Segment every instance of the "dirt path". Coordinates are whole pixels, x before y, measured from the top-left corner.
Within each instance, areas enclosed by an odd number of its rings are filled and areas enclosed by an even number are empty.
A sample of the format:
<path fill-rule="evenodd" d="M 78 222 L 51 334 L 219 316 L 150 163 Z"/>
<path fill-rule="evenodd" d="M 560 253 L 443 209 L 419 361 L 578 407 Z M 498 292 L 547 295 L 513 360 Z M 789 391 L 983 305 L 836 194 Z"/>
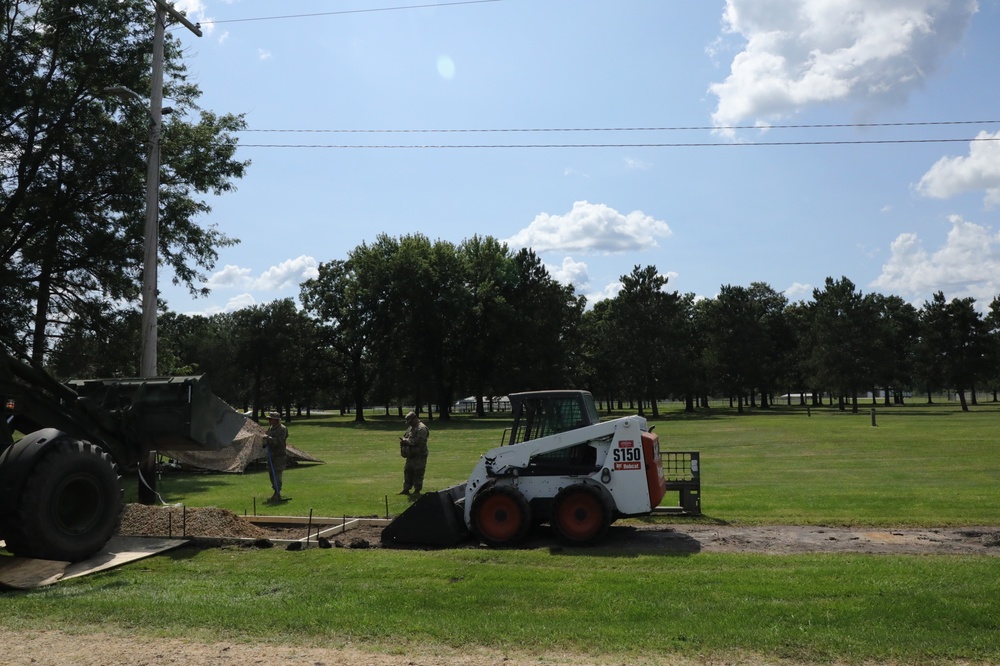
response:
<path fill-rule="evenodd" d="M 784 554 L 827 553 L 1000 555 L 1000 526 L 948 528 L 852 528 L 813 526 L 767 526 L 745 527 L 729 525 L 713 525 L 677 520 L 673 522 L 639 526 L 614 524 L 603 543 L 586 548 L 596 553 L 641 552 L 653 554 L 692 554 L 702 552 L 734 552 Z M 179 510 L 130 504 L 126 507 L 121 533 L 136 536 L 177 536 L 183 521 L 185 535 L 219 538 L 232 537 L 248 539 L 267 538 L 278 540 L 304 538 L 308 530 L 306 526 L 281 528 L 255 525 L 227 510 L 212 508 Z M 361 526 L 329 538 L 338 547 L 379 548 L 382 526 Z M 531 533 L 522 548 L 563 549 L 547 527 L 541 526 Z M 459 547 L 481 547 L 471 538 Z"/>

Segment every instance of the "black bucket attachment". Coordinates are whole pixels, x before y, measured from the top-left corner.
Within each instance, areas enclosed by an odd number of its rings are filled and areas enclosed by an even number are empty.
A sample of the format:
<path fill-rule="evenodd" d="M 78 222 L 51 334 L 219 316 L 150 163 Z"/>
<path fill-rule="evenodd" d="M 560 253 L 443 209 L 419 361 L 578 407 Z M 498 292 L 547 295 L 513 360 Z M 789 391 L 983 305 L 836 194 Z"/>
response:
<path fill-rule="evenodd" d="M 443 490 L 422 495 L 406 510 L 385 527 L 381 534 L 381 541 L 384 546 L 403 545 L 415 545 L 445 547 L 453 546 L 468 538 L 469 534 L 464 522 L 463 510 L 466 485 L 463 483 Z"/>

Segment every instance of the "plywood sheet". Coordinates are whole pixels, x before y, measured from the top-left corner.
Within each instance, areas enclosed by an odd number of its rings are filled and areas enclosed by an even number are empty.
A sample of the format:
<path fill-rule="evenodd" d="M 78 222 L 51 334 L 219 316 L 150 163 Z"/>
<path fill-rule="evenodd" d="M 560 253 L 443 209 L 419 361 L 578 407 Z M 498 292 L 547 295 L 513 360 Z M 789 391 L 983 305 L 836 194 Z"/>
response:
<path fill-rule="evenodd" d="M 0 558 L 0 586 L 17 589 L 30 589 L 101 571 L 158 554 L 187 543 L 185 539 L 177 539 L 117 536 L 111 539 L 103 549 L 92 557 L 80 562 L 73 563 L 14 557 Z"/>

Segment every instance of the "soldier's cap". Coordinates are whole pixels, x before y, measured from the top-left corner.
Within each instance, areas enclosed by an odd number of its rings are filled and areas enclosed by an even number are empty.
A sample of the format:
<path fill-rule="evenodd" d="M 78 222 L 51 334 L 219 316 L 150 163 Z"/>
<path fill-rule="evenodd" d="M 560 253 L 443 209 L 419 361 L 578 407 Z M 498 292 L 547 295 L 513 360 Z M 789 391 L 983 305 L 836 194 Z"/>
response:
<path fill-rule="evenodd" d="M 409 421 L 412 419 L 418 418 L 416 413 L 411 411 L 407 413 L 405 417 L 405 421 Z"/>
<path fill-rule="evenodd" d="M 271 419 L 280 420 L 281 419 L 281 415 L 277 412 L 270 412 L 268 415 L 268 419 L 271 420 Z"/>

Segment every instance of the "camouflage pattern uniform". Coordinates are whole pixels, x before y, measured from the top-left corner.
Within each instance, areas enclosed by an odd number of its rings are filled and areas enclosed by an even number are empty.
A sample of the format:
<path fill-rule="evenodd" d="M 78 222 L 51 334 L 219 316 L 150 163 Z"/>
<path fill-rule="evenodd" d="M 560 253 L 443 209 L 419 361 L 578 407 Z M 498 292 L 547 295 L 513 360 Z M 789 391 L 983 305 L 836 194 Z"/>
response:
<path fill-rule="evenodd" d="M 409 412 L 406 417 L 408 426 L 403 436 L 400 440 L 400 453 L 406 460 L 404 467 L 404 486 L 400 494 L 410 494 L 411 487 L 418 495 L 421 491 L 429 453 L 427 444 L 429 433 L 427 426 L 421 422 L 414 412 Z"/>
<path fill-rule="evenodd" d="M 272 412 L 269 416 L 270 426 L 265 435 L 265 446 L 268 450 L 270 459 L 273 495 L 270 499 L 276 501 L 281 499 L 282 480 L 283 472 L 287 464 L 287 445 L 288 431 L 286 426 L 280 422 L 280 414 Z"/>

